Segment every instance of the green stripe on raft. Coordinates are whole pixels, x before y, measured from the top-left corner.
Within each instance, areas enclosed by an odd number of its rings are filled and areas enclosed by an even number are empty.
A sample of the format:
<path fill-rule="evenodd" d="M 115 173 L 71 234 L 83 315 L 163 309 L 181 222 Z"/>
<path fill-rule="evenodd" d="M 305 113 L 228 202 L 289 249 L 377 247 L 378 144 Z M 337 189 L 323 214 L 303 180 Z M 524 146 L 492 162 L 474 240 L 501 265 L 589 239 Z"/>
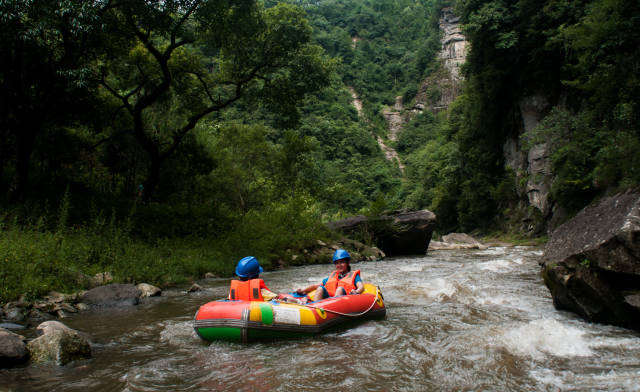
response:
<path fill-rule="evenodd" d="M 237 341 L 241 341 L 241 329 L 233 327 L 205 327 L 203 328 L 197 328 L 197 332 L 203 339 L 211 341 L 212 340 L 222 340 Z"/>
<path fill-rule="evenodd" d="M 273 323 L 274 317 L 273 310 L 271 305 L 267 303 L 260 303 L 259 306 L 260 307 L 262 323 L 266 325 L 272 325 Z"/>

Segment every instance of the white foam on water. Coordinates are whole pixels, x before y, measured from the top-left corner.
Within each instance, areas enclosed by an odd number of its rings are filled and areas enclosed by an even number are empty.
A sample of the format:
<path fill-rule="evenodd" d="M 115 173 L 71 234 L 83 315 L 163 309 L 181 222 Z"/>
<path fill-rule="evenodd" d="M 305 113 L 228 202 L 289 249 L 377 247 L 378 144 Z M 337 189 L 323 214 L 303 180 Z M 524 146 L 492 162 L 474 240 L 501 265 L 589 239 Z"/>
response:
<path fill-rule="evenodd" d="M 160 341 L 176 346 L 185 346 L 192 342 L 197 336 L 193 328 L 193 321 L 181 321 L 183 322 L 167 321 L 160 333 Z"/>
<path fill-rule="evenodd" d="M 425 285 L 424 290 L 428 297 L 431 298 L 440 300 L 450 298 L 457 293 L 458 290 L 456 286 L 451 282 L 442 278 L 437 278 L 427 282 L 426 287 Z"/>
<path fill-rule="evenodd" d="M 505 247 L 491 247 L 486 249 L 478 251 L 477 254 L 482 255 L 493 255 L 502 254 L 506 253 L 507 248 Z"/>
<path fill-rule="evenodd" d="M 504 259 L 496 259 L 485 262 L 481 263 L 477 265 L 479 269 L 484 270 L 501 273 L 508 272 L 514 267 L 514 263 L 510 260 Z"/>
<path fill-rule="evenodd" d="M 529 372 L 530 376 L 541 384 L 545 385 L 545 389 L 551 388 L 551 390 L 592 390 L 631 391 L 640 392 L 640 385 L 637 380 L 640 378 L 640 371 L 622 371 L 610 370 L 597 374 L 590 374 L 576 373 L 568 370 L 560 371 L 549 369 L 537 369 Z"/>
<path fill-rule="evenodd" d="M 541 359 L 548 355 L 560 357 L 591 356 L 593 354 L 587 341 L 584 337 L 585 332 L 579 329 L 567 326 L 555 320 L 549 319 L 533 320 L 526 324 L 505 331 L 502 340 L 505 347 L 514 354 L 528 356 L 537 359 Z"/>
<path fill-rule="evenodd" d="M 590 347 L 595 348 L 622 348 L 626 350 L 640 350 L 640 339 L 632 338 L 620 338 L 612 337 L 596 336 L 591 340 Z"/>
<path fill-rule="evenodd" d="M 537 381 L 542 384 L 547 386 L 551 386 L 558 390 L 563 390 L 567 389 L 567 385 L 565 385 L 564 378 L 552 370 L 550 369 L 537 369 L 529 372 L 530 376 Z"/>
<path fill-rule="evenodd" d="M 474 297 L 473 298 L 474 302 L 479 305 L 508 305 L 512 304 L 513 296 L 495 295 L 479 295 Z"/>
<path fill-rule="evenodd" d="M 420 272 L 422 271 L 424 266 L 421 264 L 411 264 L 409 265 L 404 265 L 399 267 L 399 270 L 403 272 Z"/>

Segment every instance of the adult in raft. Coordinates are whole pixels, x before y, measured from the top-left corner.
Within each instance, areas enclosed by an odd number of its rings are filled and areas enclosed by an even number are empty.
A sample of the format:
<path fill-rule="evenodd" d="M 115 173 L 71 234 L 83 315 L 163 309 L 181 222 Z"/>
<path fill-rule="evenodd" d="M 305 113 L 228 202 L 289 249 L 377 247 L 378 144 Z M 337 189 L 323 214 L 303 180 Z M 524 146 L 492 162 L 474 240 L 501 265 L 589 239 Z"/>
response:
<path fill-rule="evenodd" d="M 230 300 L 261 301 L 268 301 L 278 296 L 268 289 L 263 280 L 258 277 L 263 272 L 263 268 L 259 264 L 258 260 L 252 256 L 248 256 L 241 259 L 237 264 L 235 272 L 239 279 L 235 279 L 231 281 L 230 290 L 228 298 Z"/>
<path fill-rule="evenodd" d="M 304 289 L 297 289 L 296 294 L 305 295 L 315 290 L 314 302 L 332 296 L 341 296 L 347 294 L 361 294 L 364 290 L 364 285 L 360 276 L 360 270 L 351 271 L 350 262 L 351 256 L 345 249 L 337 249 L 333 256 L 333 261 L 336 269 L 326 278 L 319 284 L 311 285 Z"/>

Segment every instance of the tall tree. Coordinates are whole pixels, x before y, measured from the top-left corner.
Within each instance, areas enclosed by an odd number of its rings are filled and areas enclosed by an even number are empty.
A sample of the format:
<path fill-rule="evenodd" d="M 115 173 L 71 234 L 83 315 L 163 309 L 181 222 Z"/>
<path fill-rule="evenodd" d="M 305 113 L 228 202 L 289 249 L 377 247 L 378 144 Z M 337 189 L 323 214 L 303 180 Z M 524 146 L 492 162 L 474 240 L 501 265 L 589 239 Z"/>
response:
<path fill-rule="evenodd" d="M 267 9 L 254 0 L 192 0 L 156 1 L 124 0 L 117 3 L 109 10 L 106 21 L 115 34 L 130 41 L 125 53 L 114 48 L 101 69 L 101 82 L 106 90 L 120 101 L 130 128 L 123 131 L 132 133 L 149 158 L 149 169 L 145 185 L 145 198 L 151 198 L 156 191 L 163 163 L 175 152 L 187 134 L 205 117 L 223 110 L 243 98 L 262 104 L 279 115 L 283 124 L 293 124 L 298 118 L 296 104 L 306 93 L 318 90 L 328 83 L 334 64 L 319 47 L 311 44 L 311 30 L 300 7 L 283 4 Z"/>

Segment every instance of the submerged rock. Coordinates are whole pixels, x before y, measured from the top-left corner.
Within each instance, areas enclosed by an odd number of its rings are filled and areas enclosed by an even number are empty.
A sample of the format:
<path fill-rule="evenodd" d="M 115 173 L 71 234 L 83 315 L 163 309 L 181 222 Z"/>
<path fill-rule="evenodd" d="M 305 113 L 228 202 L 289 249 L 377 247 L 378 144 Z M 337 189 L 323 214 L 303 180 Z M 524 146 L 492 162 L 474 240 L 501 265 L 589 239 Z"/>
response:
<path fill-rule="evenodd" d="M 0 368 L 5 368 L 15 366 L 23 363 L 27 361 L 29 357 L 29 352 L 22 336 L 14 333 L 0 327 Z"/>
<path fill-rule="evenodd" d="M 617 325 L 640 330 L 640 192 L 629 192 L 607 198 L 584 209 L 576 217 L 562 225 L 555 230 L 546 246 L 542 261 L 544 281 L 551 293 L 556 308 L 572 311 L 592 321 Z"/>
<path fill-rule="evenodd" d="M 87 339 L 78 332 L 57 321 L 49 321 L 39 325 L 37 331 L 42 335 L 27 344 L 32 362 L 38 363 L 53 362 L 60 366 L 65 365 L 72 361 L 77 360 L 86 359 L 91 357 L 91 348 Z"/>

